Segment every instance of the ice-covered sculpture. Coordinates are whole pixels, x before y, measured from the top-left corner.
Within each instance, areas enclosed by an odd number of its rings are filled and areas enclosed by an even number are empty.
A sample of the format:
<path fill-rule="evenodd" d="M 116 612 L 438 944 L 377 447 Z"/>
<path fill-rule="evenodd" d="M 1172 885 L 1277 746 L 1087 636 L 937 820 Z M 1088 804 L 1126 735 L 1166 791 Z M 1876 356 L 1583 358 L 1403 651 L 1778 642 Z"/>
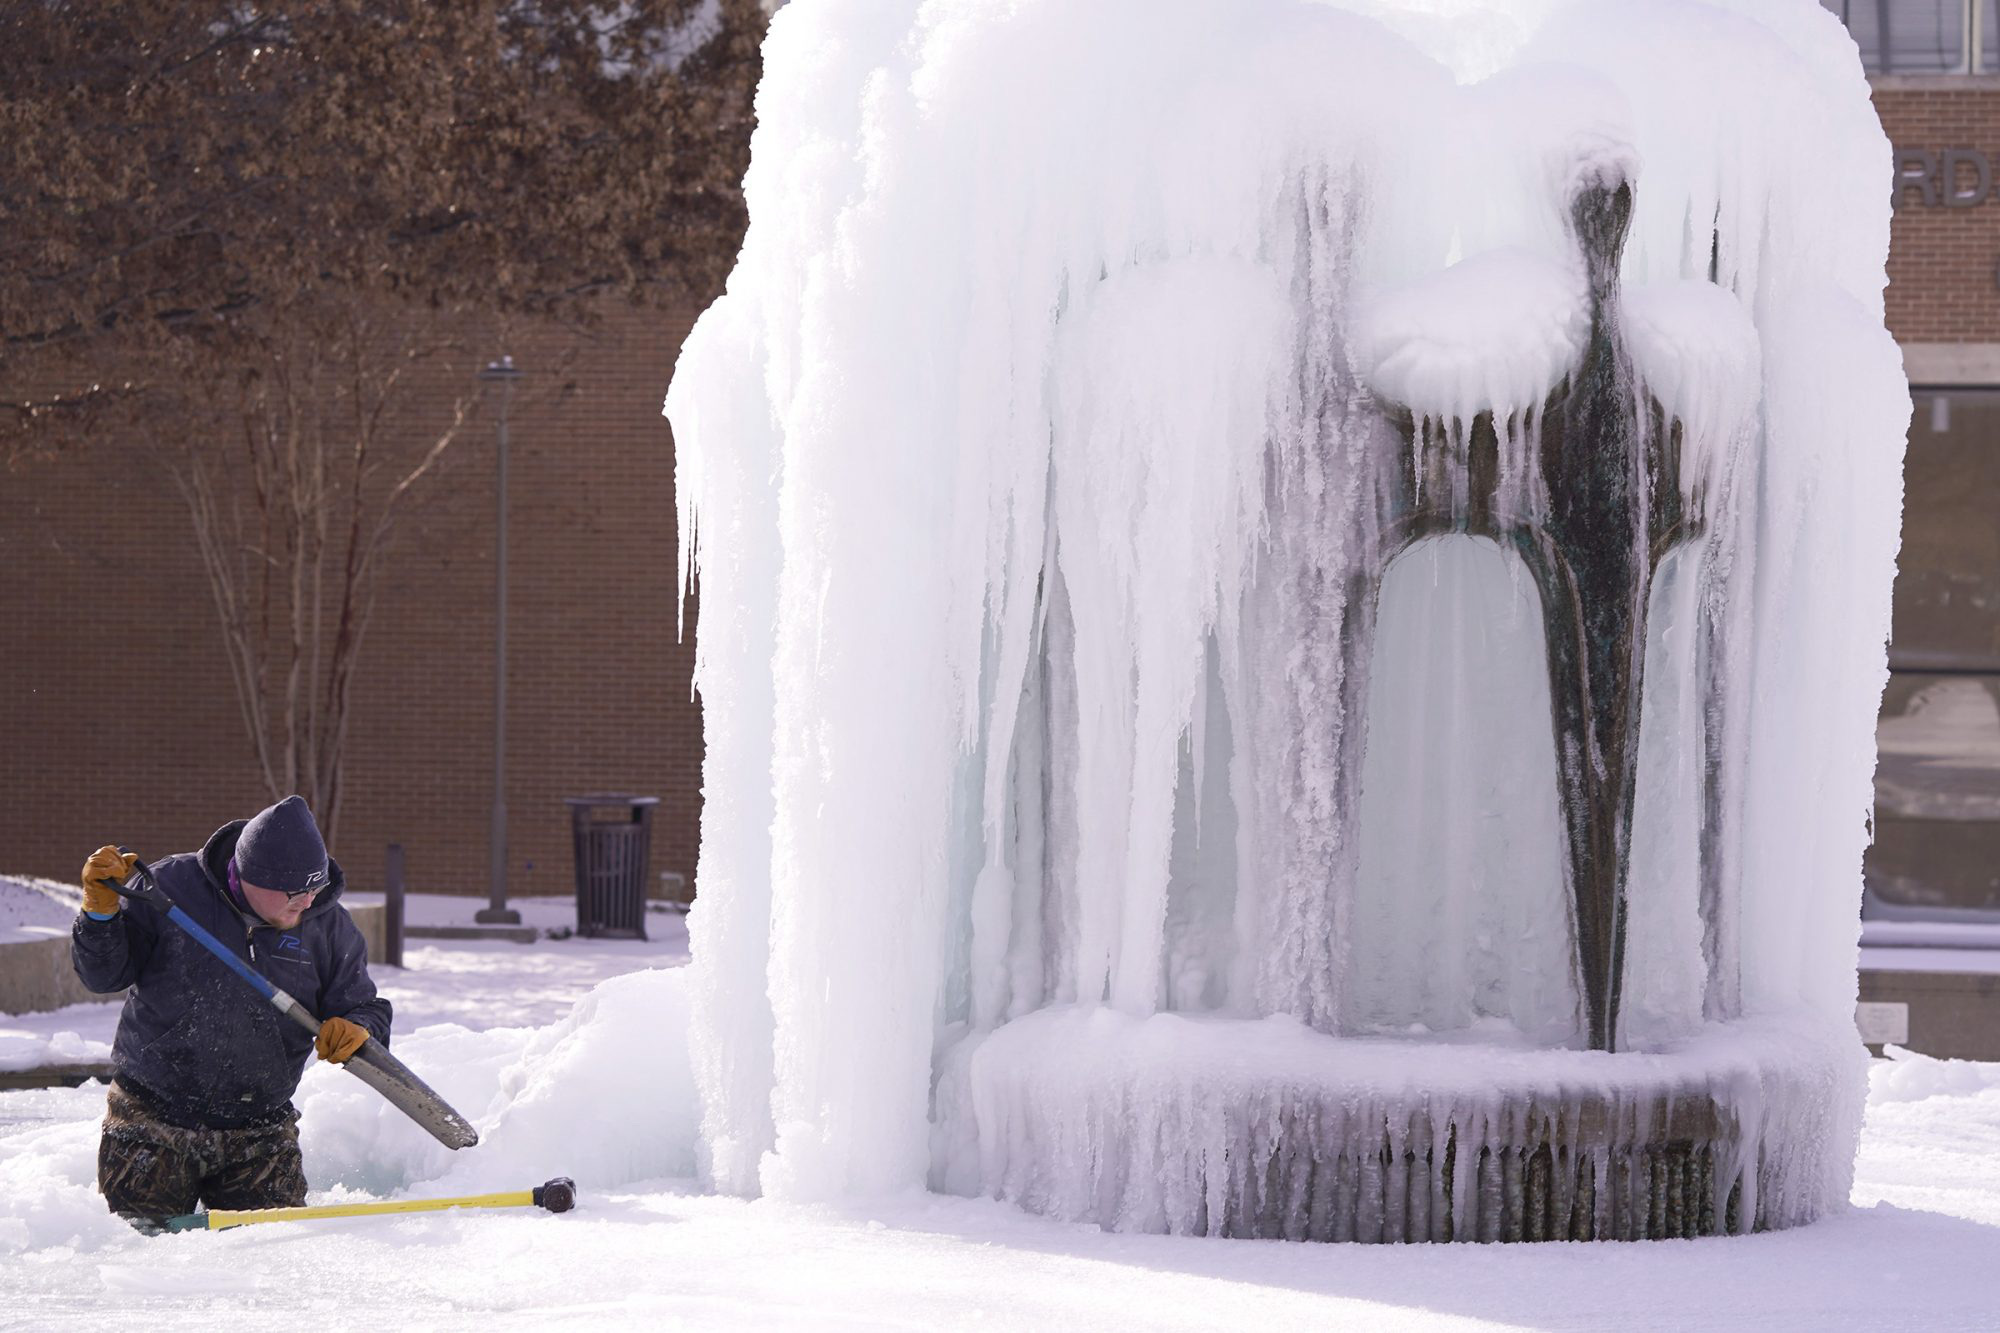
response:
<path fill-rule="evenodd" d="M 1802 1223 L 1845 1199 L 1861 1102 L 1853 952 L 1909 398 L 1881 320 L 1888 152 L 1844 30 L 1814 2 L 1340 5 L 1294 0 L 1019 0 L 918 5 L 825 1 L 780 10 L 767 47 L 744 254 L 682 353 L 668 407 L 677 433 L 684 566 L 701 570 L 700 682 L 708 728 L 695 981 L 705 1172 L 719 1189 L 808 1199 L 929 1184 L 1124 1229 L 1341 1240 L 1679 1236 Z"/>

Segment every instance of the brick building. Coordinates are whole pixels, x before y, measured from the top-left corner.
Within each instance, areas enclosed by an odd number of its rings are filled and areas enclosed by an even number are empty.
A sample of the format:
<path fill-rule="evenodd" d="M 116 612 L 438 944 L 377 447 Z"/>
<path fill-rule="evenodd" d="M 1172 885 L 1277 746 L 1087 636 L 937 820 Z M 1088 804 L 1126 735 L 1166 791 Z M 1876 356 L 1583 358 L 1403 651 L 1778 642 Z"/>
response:
<path fill-rule="evenodd" d="M 1886 698 L 1871 911 L 1886 916 L 2000 909 L 2000 338 L 2000 17 L 1992 0 L 1823 0 L 1857 37 L 1898 162 L 1887 320 L 1903 348 L 1915 398 L 1890 688 Z M 471 361 L 438 366 L 429 401 L 446 405 L 488 356 L 510 351 L 528 373 L 512 416 L 509 786 L 509 892 L 563 892 L 570 881 L 565 795 L 611 788 L 661 796 L 652 869 L 693 876 L 698 839 L 701 731 L 691 687 L 692 639 L 677 636 L 671 439 L 658 408 L 692 313 L 614 318 L 559 375 L 547 347 L 492 344 Z M 194 846 L 216 823 L 261 805 L 204 581 L 179 502 L 128 441 L 114 440 L 0 475 L 0 870 L 68 877 L 86 850 L 111 839 L 154 853 Z M 493 446 L 489 419 L 462 441 L 397 553 L 370 638 L 357 704 L 338 854 L 358 884 L 373 885 L 385 843 L 403 843 L 414 888 L 475 894 L 486 887 L 493 695 Z"/>
<path fill-rule="evenodd" d="M 691 691 L 692 637 L 679 637 L 672 441 L 659 407 L 693 311 L 641 314 L 620 309 L 576 349 L 573 335 L 468 333 L 465 354 L 430 363 L 405 412 L 413 430 L 432 429 L 491 357 L 509 353 L 525 372 L 510 409 L 508 792 L 509 893 L 568 892 L 572 858 L 565 796 L 611 790 L 659 796 L 651 869 L 693 877 L 698 833 L 702 721 Z M 90 849 L 112 840 L 152 857 L 195 847 L 221 822 L 255 811 L 266 799 L 240 719 L 210 593 L 183 505 L 164 473 L 133 440 L 102 438 L 88 447 L 0 472 L 0 868 L 67 879 Z M 403 844 L 413 890 L 476 893 L 488 886 L 494 687 L 495 415 L 487 402 L 400 525 L 357 682 L 344 802 L 334 852 L 357 888 L 377 887 L 386 844 Z"/>
<path fill-rule="evenodd" d="M 1885 6 L 1851 6 L 1850 22 L 1871 72 L 1875 104 L 1897 155 L 1887 323 L 1903 349 L 1914 401 L 1905 472 L 1905 516 L 1891 648 L 1892 678 L 1883 707 L 1875 844 L 1869 858 L 1869 914 L 1878 917 L 1954 917 L 1967 912 L 2000 912 L 2000 203 L 1993 200 L 1995 166 L 2000 164 L 2000 30 L 1990 2 L 1895 2 Z"/>

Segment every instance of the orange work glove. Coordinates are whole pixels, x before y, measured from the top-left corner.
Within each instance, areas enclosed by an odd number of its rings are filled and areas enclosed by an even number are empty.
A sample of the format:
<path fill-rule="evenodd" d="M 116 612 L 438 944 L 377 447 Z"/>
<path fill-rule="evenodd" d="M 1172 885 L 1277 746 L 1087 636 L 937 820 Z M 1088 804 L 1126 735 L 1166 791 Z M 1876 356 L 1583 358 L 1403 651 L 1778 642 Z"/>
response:
<path fill-rule="evenodd" d="M 361 1026 L 343 1018 L 333 1017 L 323 1021 L 316 1038 L 315 1049 L 320 1059 L 337 1064 L 343 1064 L 356 1053 L 369 1038 L 368 1032 Z"/>
<path fill-rule="evenodd" d="M 115 892 L 98 882 L 107 878 L 122 884 L 129 875 L 137 858 L 134 854 L 120 852 L 116 846 L 106 845 L 90 855 L 80 873 L 86 910 L 101 914 L 116 913 L 120 908 L 121 900 Z"/>

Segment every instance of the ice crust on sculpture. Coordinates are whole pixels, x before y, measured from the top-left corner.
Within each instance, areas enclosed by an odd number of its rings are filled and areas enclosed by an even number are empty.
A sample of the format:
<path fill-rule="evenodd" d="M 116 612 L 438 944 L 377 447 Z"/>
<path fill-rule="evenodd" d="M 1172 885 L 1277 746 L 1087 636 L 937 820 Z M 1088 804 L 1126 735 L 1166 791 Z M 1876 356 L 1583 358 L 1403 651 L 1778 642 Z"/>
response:
<path fill-rule="evenodd" d="M 672 387 L 684 576 L 702 579 L 699 681 L 709 722 L 694 984 L 706 1175 L 720 1189 L 808 1198 L 934 1182 L 1114 1225 L 1193 1232 L 1256 1203 L 1240 1164 L 1353 1116 L 1499 1166 L 1547 1120 L 1610 1107 L 1606 1145 L 1643 1141 L 1658 1098 L 1741 1113 L 1703 1189 L 1777 1225 L 1844 1199 L 1861 1094 L 1851 1022 L 1856 904 L 1897 525 L 1905 385 L 1881 321 L 1887 153 L 1851 43 L 1815 4 L 1618 3 L 1423 6 L 1073 0 L 935 6 L 825 2 L 776 16 L 747 191 L 753 221 L 728 291 L 690 336 Z M 1674 501 L 1687 520 L 1643 587 L 1642 674 L 1620 965 L 1585 978 L 1552 774 L 1567 761 L 1550 723 L 1543 608 L 1518 546 L 1469 531 L 1498 513 L 1522 532 L 1553 521 L 1544 418 L 1585 364 L 1613 367 L 1636 455 L 1678 464 L 1634 478 L 1636 525 Z M 1627 187 L 1630 216 L 1616 273 L 1588 273 L 1574 202 Z M 1464 1236 L 1487 1225 L 1472 1170 L 1419 1219 Z M 1607 1226 L 1619 1204 L 1609 1156 L 1577 1162 Z M 1277 1234 L 1315 1234 L 1309 1181 L 1267 1221 Z M 1397 525 L 1415 504 L 1468 529 L 1419 533 Z"/>

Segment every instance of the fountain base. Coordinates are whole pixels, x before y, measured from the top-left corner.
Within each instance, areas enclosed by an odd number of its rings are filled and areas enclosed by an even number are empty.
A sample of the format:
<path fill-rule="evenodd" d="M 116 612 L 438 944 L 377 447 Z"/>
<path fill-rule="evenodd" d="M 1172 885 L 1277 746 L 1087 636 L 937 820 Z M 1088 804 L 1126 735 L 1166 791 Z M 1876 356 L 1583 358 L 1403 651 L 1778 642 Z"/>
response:
<path fill-rule="evenodd" d="M 959 1042 L 947 1053 L 936 1097 L 934 1187 L 1007 1199 L 1030 1211 L 1122 1231 L 1351 1242 L 1646 1239 L 1734 1233 L 1802 1225 L 1845 1201 L 1865 1081 L 1865 1054 L 1854 1032 L 1801 1016 L 1712 1025 L 1671 1051 L 1618 1054 L 1405 1040 L 1326 1037 L 1284 1017 L 1250 1020 L 1167 1014 L 1138 1019 L 1105 1008 L 1046 1010 Z"/>

